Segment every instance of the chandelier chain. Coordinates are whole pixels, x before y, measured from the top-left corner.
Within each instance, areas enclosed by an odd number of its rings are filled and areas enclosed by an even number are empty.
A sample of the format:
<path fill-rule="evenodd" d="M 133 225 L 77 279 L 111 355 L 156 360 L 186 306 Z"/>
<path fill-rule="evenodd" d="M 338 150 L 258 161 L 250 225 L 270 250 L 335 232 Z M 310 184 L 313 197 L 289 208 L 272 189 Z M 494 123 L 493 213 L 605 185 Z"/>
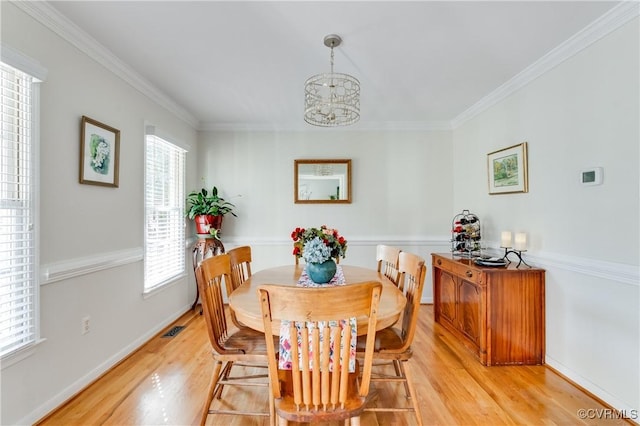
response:
<path fill-rule="evenodd" d="M 334 52 L 333 45 L 332 43 L 330 56 L 331 70 L 331 74 L 335 73 L 334 72 Z"/>

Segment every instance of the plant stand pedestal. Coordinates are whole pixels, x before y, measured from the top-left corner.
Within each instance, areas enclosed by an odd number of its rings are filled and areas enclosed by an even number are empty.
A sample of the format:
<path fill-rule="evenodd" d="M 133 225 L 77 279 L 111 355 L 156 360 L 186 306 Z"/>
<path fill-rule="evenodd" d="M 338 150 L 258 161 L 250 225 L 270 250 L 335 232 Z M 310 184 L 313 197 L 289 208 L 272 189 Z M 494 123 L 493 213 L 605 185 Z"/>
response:
<path fill-rule="evenodd" d="M 194 274 L 196 269 L 203 260 L 209 257 L 225 253 L 225 249 L 222 241 L 209 234 L 198 234 L 198 239 L 193 248 L 192 255 Z M 193 310 L 197 306 L 199 299 L 199 289 L 197 285 L 197 275 L 196 278 L 196 297 L 191 309 Z"/>

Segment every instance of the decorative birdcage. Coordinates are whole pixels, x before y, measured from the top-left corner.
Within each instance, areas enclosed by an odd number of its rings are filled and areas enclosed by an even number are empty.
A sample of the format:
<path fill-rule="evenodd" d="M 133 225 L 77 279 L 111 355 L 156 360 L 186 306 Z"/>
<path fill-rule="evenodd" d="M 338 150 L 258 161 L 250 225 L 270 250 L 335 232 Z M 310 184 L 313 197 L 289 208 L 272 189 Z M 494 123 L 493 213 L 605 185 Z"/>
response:
<path fill-rule="evenodd" d="M 469 210 L 464 210 L 459 214 L 455 215 L 452 221 L 451 234 L 451 251 L 453 255 L 469 257 L 468 258 L 481 256 L 481 227 L 480 220 L 476 215 L 469 212 Z"/>

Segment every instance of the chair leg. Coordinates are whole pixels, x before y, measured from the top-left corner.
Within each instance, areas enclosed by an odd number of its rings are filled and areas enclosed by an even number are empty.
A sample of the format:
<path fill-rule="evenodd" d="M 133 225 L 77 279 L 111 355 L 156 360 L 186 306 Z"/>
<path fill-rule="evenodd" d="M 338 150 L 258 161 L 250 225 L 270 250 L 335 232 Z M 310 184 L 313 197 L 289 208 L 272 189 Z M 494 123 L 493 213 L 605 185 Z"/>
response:
<path fill-rule="evenodd" d="M 416 394 L 417 396 L 413 383 L 413 373 L 411 372 L 411 368 L 406 361 L 401 361 L 405 363 L 400 365 L 404 371 L 404 375 L 406 380 L 406 386 L 408 387 L 409 393 L 411 397 L 411 402 L 417 421 L 418 426 L 422 426 L 422 419 Z"/>
<path fill-rule="evenodd" d="M 232 361 L 228 361 L 224 366 L 221 373 L 219 373 L 218 382 L 227 380 L 230 374 L 233 363 Z M 221 394 L 223 390 L 225 384 L 219 383 L 216 390 L 214 395 L 216 399 L 221 399 Z"/>
<path fill-rule="evenodd" d="M 218 380 L 218 376 L 222 367 L 222 361 L 216 361 L 215 364 L 214 369 L 208 391 L 206 400 L 203 408 L 201 417 L 200 426 L 204 426 L 206 422 L 206 419 L 209 413 L 209 409 L 212 401 Z"/>
<path fill-rule="evenodd" d="M 287 419 L 283 418 L 279 416 L 278 417 L 278 426 L 287 426 L 288 424 L 288 423 Z"/>
<path fill-rule="evenodd" d="M 409 387 L 407 378 L 406 377 L 406 373 L 404 367 L 405 366 L 401 363 L 404 361 L 394 360 L 393 362 L 394 368 L 396 371 L 396 375 L 401 378 L 403 379 L 403 386 L 404 384 L 406 398 L 408 399 L 412 398 L 412 394 Z"/>
<path fill-rule="evenodd" d="M 352 426 L 360 426 L 360 416 L 356 416 L 346 420 L 351 423 L 346 423 L 347 425 L 349 424 Z"/>
<path fill-rule="evenodd" d="M 276 426 L 275 402 L 271 386 L 270 382 L 267 388 L 269 393 L 268 395 L 269 411 L 269 425 L 272 426 Z"/>
<path fill-rule="evenodd" d="M 413 377 L 411 368 L 408 364 L 408 360 L 403 361 L 393 360 L 393 364 L 396 375 L 394 376 L 385 376 L 372 378 L 372 381 L 387 382 L 403 382 L 405 389 L 406 397 L 410 402 L 411 407 L 385 407 L 369 406 L 364 409 L 365 411 L 380 412 L 409 412 L 413 411 L 416 417 L 417 422 L 417 426 L 422 426 L 422 418 L 420 412 L 417 396 L 413 382 Z"/>
<path fill-rule="evenodd" d="M 401 373 L 400 368 L 398 365 L 398 360 L 394 360 L 392 363 L 396 374 L 396 376 L 401 377 Z"/>

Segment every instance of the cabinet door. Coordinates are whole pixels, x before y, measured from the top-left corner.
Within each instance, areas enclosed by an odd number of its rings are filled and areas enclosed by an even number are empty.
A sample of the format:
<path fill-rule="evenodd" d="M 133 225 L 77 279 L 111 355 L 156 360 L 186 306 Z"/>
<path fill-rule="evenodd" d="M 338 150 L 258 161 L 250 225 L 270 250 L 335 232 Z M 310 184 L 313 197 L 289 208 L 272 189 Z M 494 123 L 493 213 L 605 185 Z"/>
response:
<path fill-rule="evenodd" d="M 473 283 L 459 278 L 458 327 L 464 334 L 476 347 L 480 348 L 481 344 L 482 323 L 481 318 L 482 288 Z"/>
<path fill-rule="evenodd" d="M 457 323 L 456 322 L 456 279 L 450 274 L 442 270 L 440 277 L 440 314 L 442 318 L 453 324 Z"/>

